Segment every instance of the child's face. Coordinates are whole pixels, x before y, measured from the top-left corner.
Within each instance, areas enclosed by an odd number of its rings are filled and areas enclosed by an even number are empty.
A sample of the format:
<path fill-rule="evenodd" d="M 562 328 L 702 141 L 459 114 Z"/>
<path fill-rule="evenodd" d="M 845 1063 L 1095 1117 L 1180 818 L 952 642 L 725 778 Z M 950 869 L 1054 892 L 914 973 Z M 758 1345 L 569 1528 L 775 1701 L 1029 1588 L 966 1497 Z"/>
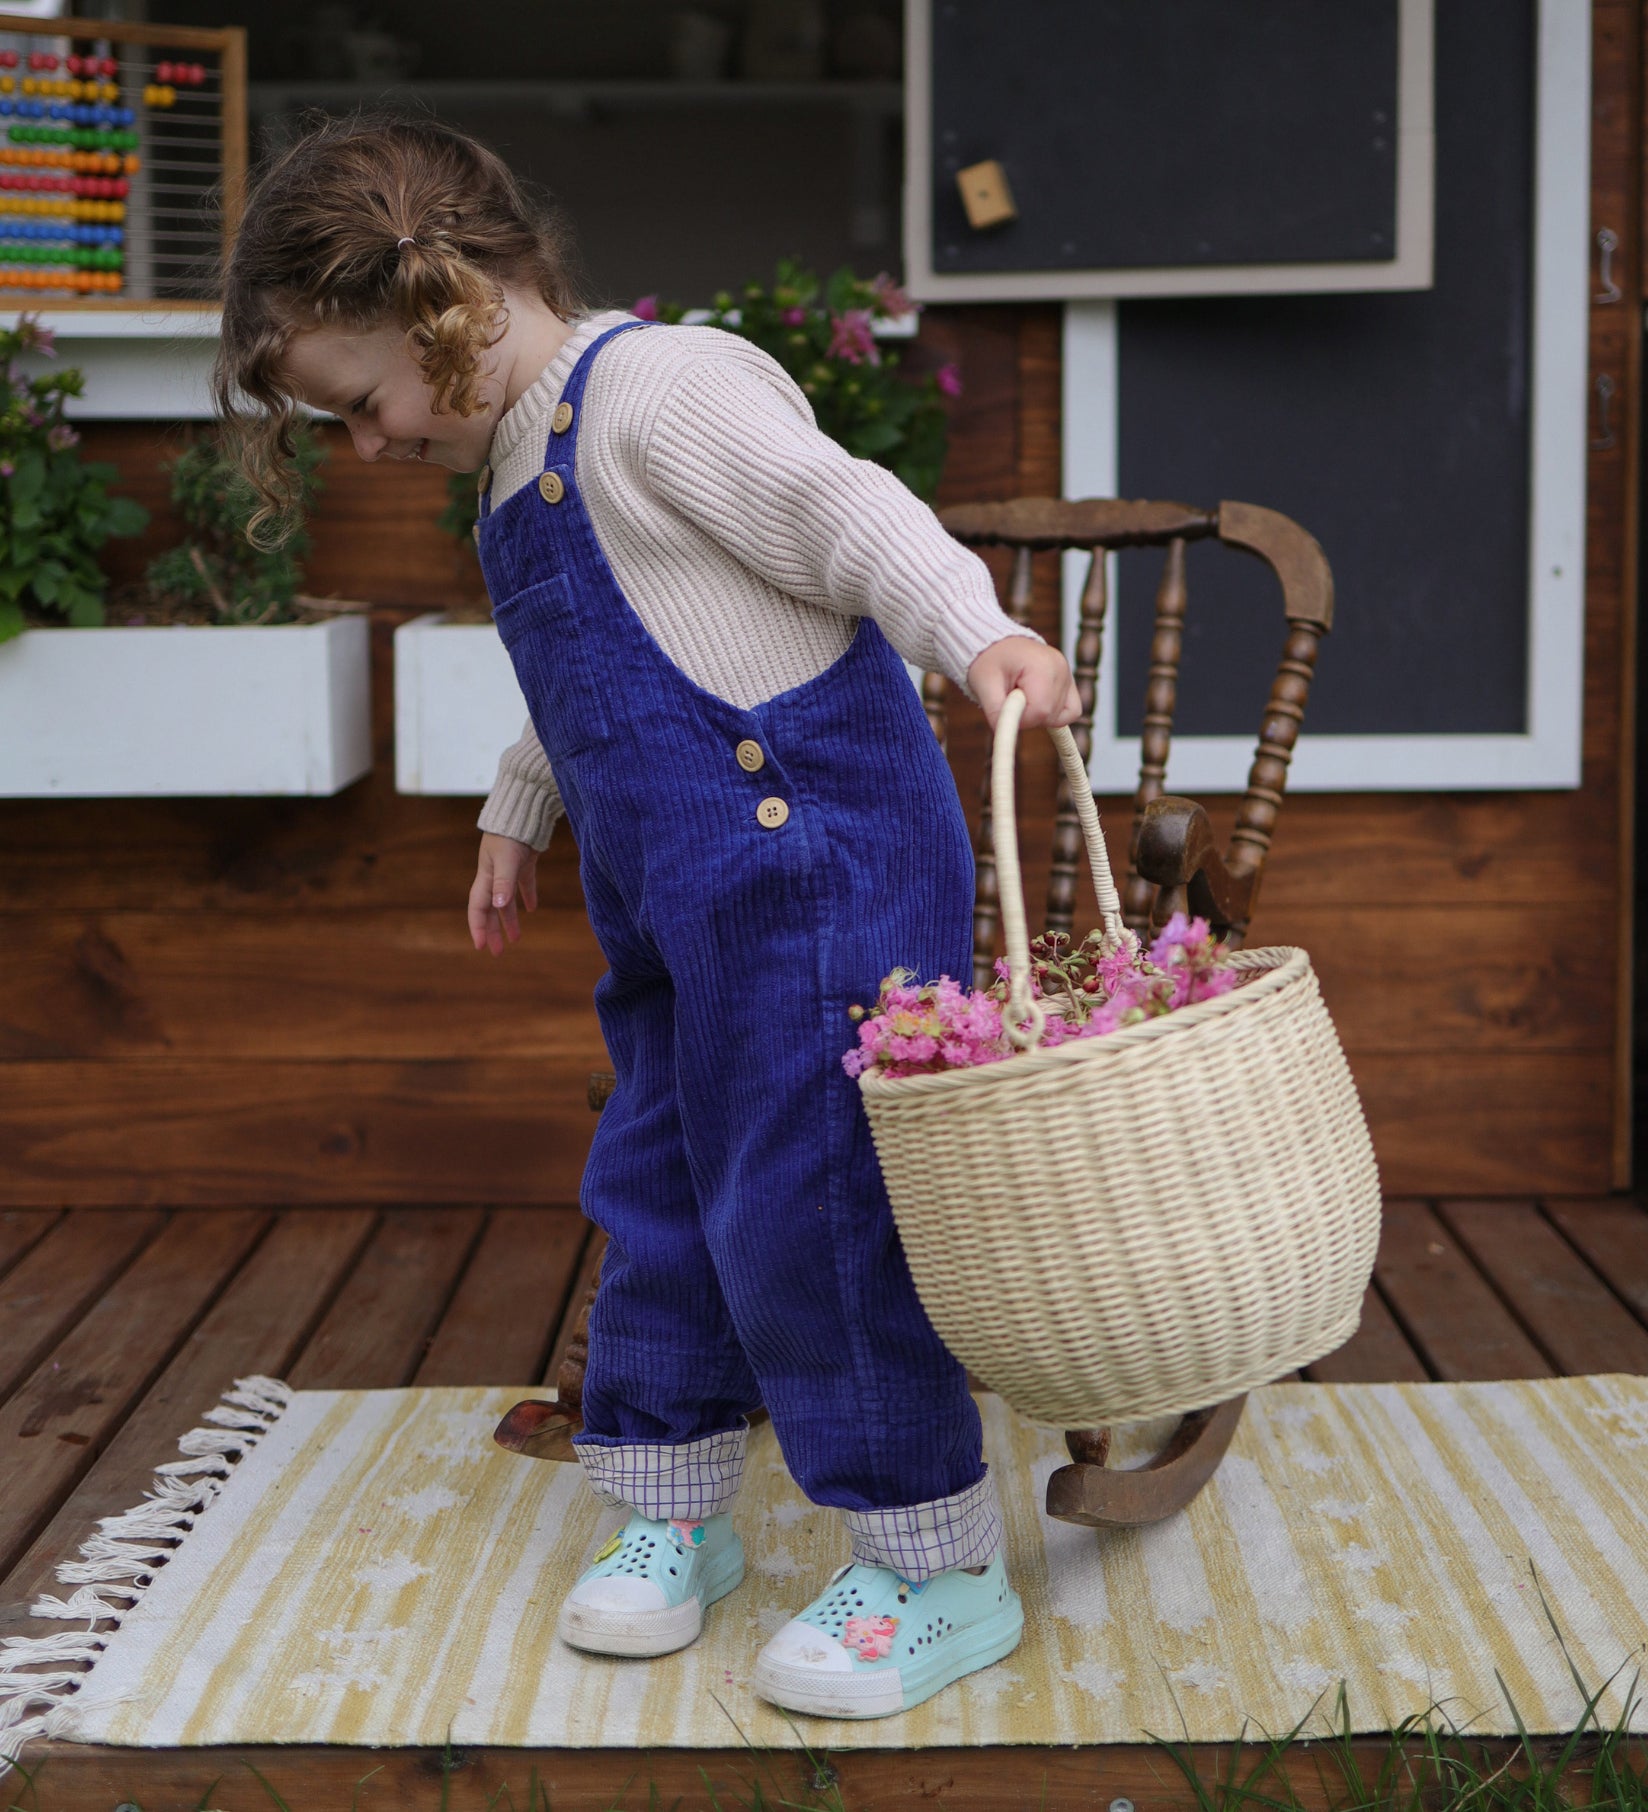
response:
<path fill-rule="evenodd" d="M 325 326 L 295 335 L 284 356 L 284 373 L 296 399 L 339 416 L 348 428 L 359 456 L 368 461 L 389 458 L 426 460 L 459 472 L 476 471 L 484 462 L 498 414 L 503 388 L 489 373 L 480 380 L 481 411 L 469 416 L 432 411 L 432 393 L 406 346 L 402 329 L 388 325 L 365 332 Z"/>

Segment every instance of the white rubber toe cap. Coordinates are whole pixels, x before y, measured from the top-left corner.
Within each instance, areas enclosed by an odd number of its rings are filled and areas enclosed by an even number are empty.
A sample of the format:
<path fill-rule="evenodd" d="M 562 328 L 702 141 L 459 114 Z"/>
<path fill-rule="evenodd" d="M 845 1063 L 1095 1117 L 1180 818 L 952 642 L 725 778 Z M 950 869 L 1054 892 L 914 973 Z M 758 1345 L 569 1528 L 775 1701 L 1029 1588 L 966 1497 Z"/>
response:
<path fill-rule="evenodd" d="M 572 1589 L 566 1602 L 584 1609 L 603 1612 L 637 1613 L 664 1610 L 669 1602 L 662 1588 L 654 1581 L 629 1575 L 608 1575 L 582 1581 Z"/>
<path fill-rule="evenodd" d="M 846 1674 L 852 1671 L 852 1654 L 843 1644 L 812 1624 L 799 1620 L 791 1620 L 778 1631 L 761 1652 L 760 1661 L 767 1666 L 804 1669 L 819 1674 Z"/>

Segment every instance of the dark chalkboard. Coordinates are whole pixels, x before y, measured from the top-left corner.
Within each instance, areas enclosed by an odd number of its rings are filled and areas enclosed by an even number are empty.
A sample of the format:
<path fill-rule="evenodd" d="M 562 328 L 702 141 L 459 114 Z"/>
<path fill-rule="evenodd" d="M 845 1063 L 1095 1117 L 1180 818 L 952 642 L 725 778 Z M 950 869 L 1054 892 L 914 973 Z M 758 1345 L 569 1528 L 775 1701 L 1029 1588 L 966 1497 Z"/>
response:
<path fill-rule="evenodd" d="M 1434 289 L 1403 294 L 1123 302 L 1119 306 L 1119 492 L 1125 496 L 1261 502 L 1295 517 L 1321 541 L 1335 574 L 1339 610 L 1311 698 L 1306 729 L 1319 733 L 1526 732 L 1535 22 L 1533 0 L 1446 0 L 1436 9 L 1436 216 Z M 1190 550 L 1190 612 L 1178 717 L 1180 733 L 1252 735 L 1283 633 L 1275 585 L 1264 568 L 1214 547 Z M 1132 554 L 1123 558 L 1119 594 L 1119 731 L 1139 732 L 1154 575 Z"/>
<path fill-rule="evenodd" d="M 933 271 L 946 273 L 1375 261 L 1396 256 L 1397 0 L 975 0 L 933 0 L 932 113 Z M 988 158 L 1003 163 L 1019 209 L 1018 220 L 980 233 L 968 228 L 954 181 L 957 170 Z"/>

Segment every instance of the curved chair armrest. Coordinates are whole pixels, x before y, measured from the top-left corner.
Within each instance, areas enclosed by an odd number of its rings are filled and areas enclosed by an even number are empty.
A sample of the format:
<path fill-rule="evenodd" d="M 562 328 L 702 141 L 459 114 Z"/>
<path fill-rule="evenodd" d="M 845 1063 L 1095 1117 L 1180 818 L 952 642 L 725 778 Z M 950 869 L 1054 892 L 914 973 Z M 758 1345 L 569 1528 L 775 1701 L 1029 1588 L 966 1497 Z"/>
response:
<path fill-rule="evenodd" d="M 1160 887 L 1152 922 L 1161 923 L 1176 909 L 1207 918 L 1218 931 L 1232 934 L 1232 941 L 1239 944 L 1253 913 L 1258 886 L 1259 872 L 1231 873 L 1219 851 L 1206 810 L 1191 800 L 1165 794 L 1148 803 L 1141 822 L 1135 859 L 1138 872 Z"/>

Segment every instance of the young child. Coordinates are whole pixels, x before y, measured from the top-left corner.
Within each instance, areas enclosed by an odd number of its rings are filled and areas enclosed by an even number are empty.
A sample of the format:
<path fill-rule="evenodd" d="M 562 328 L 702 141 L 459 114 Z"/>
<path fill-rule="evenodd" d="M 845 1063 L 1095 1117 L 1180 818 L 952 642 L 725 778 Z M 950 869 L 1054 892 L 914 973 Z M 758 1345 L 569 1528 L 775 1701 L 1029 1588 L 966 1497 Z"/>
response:
<path fill-rule="evenodd" d="M 755 1689 L 791 1711 L 868 1718 L 910 1707 L 1017 1646 L 1023 1613 L 1003 1570 L 1001 1523 L 963 1370 L 938 1342 L 912 1289 L 855 1087 L 842 1070 L 851 1006 L 899 964 L 929 976 L 970 974 L 973 860 L 955 784 L 900 658 L 947 673 L 993 719 L 1011 688 L 1025 689 L 1028 724 L 1069 723 L 1079 707 L 1065 659 L 1001 613 L 987 571 L 886 470 L 853 459 L 816 428 L 804 395 L 774 361 L 735 335 L 580 310 L 566 278 L 560 241 L 496 156 L 433 123 L 332 123 L 293 145 L 253 189 L 227 272 L 217 396 L 274 526 L 289 494 L 287 430 L 299 401 L 341 416 L 362 458 L 422 459 L 481 476 L 479 551 L 495 614 L 532 714 L 487 803 L 468 920 L 475 945 L 498 955 L 535 902 L 534 864 L 563 811 L 577 840 L 590 918 L 610 967 L 594 995 L 618 1085 L 598 1122 L 581 1192 L 584 1210 L 610 1236 L 592 1327 L 578 1454 L 595 1492 L 631 1515 L 569 1593 L 558 1627 L 567 1643 L 611 1655 L 656 1656 L 695 1640 L 705 1608 L 740 1584 L 744 1557 L 731 1519 L 751 1411 L 766 1404 L 787 1465 L 809 1500 L 843 1512 L 853 1560 L 759 1652 Z"/>

